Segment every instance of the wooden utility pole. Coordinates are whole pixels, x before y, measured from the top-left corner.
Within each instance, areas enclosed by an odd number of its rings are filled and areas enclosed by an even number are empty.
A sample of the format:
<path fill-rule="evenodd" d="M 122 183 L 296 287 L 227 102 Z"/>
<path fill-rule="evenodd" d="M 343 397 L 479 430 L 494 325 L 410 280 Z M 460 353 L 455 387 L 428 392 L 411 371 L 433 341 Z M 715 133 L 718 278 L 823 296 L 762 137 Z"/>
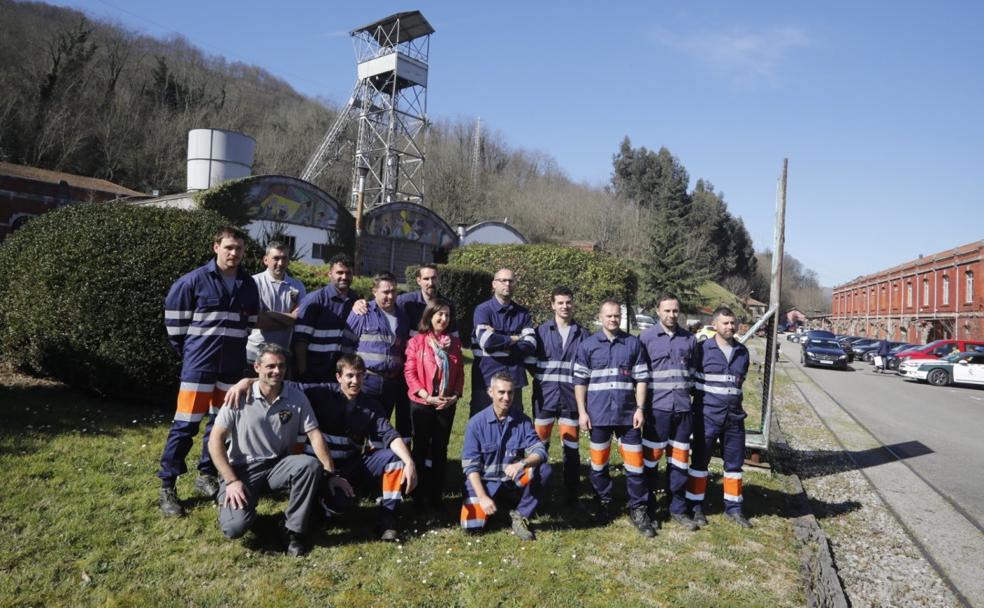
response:
<path fill-rule="evenodd" d="M 785 215 L 787 192 L 788 158 L 784 158 L 777 193 L 774 244 L 771 270 L 770 307 L 775 309 L 767 341 L 766 364 L 765 368 L 768 374 L 765 401 L 762 414 L 763 424 L 763 436 L 764 444 L 768 449 L 771 421 L 771 412 L 774 398 L 775 367 L 778 359 L 777 350 L 778 325 L 780 321 L 782 308 L 780 303 L 783 267 L 785 232 Z"/>

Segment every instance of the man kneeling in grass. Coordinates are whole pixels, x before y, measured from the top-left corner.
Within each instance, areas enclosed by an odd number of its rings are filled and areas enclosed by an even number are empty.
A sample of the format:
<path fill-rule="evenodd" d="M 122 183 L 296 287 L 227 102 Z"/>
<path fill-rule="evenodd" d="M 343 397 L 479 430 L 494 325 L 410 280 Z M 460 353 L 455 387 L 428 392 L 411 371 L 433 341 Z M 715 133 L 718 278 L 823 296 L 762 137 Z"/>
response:
<path fill-rule="evenodd" d="M 284 385 L 287 360 L 285 350 L 276 344 L 264 344 L 259 347 L 254 369 L 259 376 L 241 407 L 221 407 L 208 442 L 209 453 L 222 479 L 217 499 L 219 504 L 219 526 L 227 538 L 234 539 L 243 536 L 256 519 L 256 506 L 261 492 L 289 487 L 289 502 L 285 513 L 288 555 L 301 556 L 307 553 L 308 548 L 305 538 L 310 513 L 317 504 L 319 486 L 324 471 L 333 473 L 335 465 L 319 430 L 317 419 L 306 396 L 300 390 Z M 298 435 L 308 436 L 317 458 L 304 454 L 292 454 Z"/>
<path fill-rule="evenodd" d="M 336 363 L 336 383 L 285 383 L 290 389 L 304 394 L 309 401 L 320 428 L 319 437 L 328 448 L 334 465 L 329 474 L 329 483 L 320 489 L 321 503 L 329 517 L 349 510 L 357 504 L 356 487 L 364 494 L 372 494 L 374 487 L 382 489 L 379 504 L 379 523 L 380 539 L 387 541 L 399 541 L 395 513 L 405 494 L 409 494 L 417 484 L 417 475 L 410 451 L 382 413 L 380 404 L 374 398 L 361 392 L 367 372 L 363 360 L 355 355 L 345 354 Z M 248 394 L 253 380 L 246 378 L 229 389 L 224 404 L 236 408 L 243 395 Z M 297 445 L 296 451 L 312 451 L 317 448 L 313 442 Z"/>
<path fill-rule="evenodd" d="M 532 422 L 519 408 L 512 408 L 514 393 L 514 382 L 508 372 L 501 371 L 493 375 L 487 390 L 493 404 L 479 411 L 469 420 L 464 440 L 461 463 L 465 478 L 465 498 L 461 512 L 461 526 L 470 531 L 484 527 L 487 517 L 494 515 L 498 510 L 496 498 L 514 503 L 515 509 L 509 511 L 513 533 L 522 540 L 534 540 L 535 536 L 528 526 L 528 520 L 535 512 L 551 474 L 544 445 L 535 432 Z"/>

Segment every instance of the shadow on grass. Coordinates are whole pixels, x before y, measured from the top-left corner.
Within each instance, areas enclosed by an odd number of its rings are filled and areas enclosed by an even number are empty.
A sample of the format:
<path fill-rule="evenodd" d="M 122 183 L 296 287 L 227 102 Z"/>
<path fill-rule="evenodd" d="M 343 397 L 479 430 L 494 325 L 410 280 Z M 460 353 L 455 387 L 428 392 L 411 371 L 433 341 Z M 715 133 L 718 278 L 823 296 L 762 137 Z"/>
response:
<path fill-rule="evenodd" d="M 8 437 L 16 440 L 27 432 L 45 437 L 82 432 L 93 435 L 116 436 L 122 429 L 170 423 L 174 410 L 164 410 L 159 407 L 145 407 L 87 395 L 61 384 L 48 383 L 0 386 L 0 438 Z"/>

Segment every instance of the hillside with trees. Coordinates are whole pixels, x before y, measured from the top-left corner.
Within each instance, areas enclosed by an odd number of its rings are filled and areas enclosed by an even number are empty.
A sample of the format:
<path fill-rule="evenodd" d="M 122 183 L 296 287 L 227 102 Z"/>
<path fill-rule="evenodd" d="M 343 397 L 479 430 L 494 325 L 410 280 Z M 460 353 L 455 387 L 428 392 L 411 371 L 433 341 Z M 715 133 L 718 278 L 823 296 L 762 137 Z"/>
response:
<path fill-rule="evenodd" d="M 79 11 L 39 3 L 0 0 L 0 20 L 4 25 L 0 51 L 0 160 L 106 179 L 143 192 L 174 193 L 185 189 L 187 131 L 205 126 L 245 132 L 257 140 L 254 173 L 298 175 L 338 113 L 336 102 L 302 96 L 283 80 L 259 68 L 204 53 L 179 36 L 162 40 L 140 35 L 116 25 L 91 20 Z M 688 170 L 665 147 L 656 151 L 633 147 L 627 136 L 615 150 L 611 184 L 601 188 L 571 180 L 550 156 L 540 151 L 513 148 L 496 130 L 482 129 L 478 159 L 474 158 L 476 130 L 471 121 L 442 119 L 429 124 L 426 170 L 426 204 L 452 224 L 505 218 L 535 242 L 592 241 L 607 251 L 637 262 L 641 278 L 640 303 L 647 306 L 657 291 L 669 289 L 691 296 L 704 280 L 715 280 L 738 294 L 764 299 L 767 290 L 754 289 L 761 268 L 743 221 L 729 212 L 722 193 L 706 179 L 697 179 L 692 189 Z M 339 160 L 319 177 L 316 184 L 343 202 L 350 191 L 350 163 Z"/>

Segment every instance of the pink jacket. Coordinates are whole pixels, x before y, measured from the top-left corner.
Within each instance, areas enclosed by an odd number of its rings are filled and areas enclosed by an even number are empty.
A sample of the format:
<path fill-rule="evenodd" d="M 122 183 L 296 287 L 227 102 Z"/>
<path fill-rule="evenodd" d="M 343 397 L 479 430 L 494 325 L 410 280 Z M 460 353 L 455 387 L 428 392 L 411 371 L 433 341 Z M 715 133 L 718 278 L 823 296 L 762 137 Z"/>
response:
<path fill-rule="evenodd" d="M 435 381 L 438 365 L 432 349 L 427 343 L 427 337 L 433 334 L 416 334 L 409 340 L 406 350 L 406 357 L 404 371 L 405 377 L 408 387 L 408 395 L 411 400 L 418 403 L 427 403 L 416 394 L 422 389 L 426 390 L 428 394 L 433 394 Z M 448 350 L 450 369 L 450 376 L 448 384 L 448 394 L 461 396 L 464 382 L 464 369 L 461 350 L 461 343 L 459 338 L 451 336 L 451 344 Z"/>

